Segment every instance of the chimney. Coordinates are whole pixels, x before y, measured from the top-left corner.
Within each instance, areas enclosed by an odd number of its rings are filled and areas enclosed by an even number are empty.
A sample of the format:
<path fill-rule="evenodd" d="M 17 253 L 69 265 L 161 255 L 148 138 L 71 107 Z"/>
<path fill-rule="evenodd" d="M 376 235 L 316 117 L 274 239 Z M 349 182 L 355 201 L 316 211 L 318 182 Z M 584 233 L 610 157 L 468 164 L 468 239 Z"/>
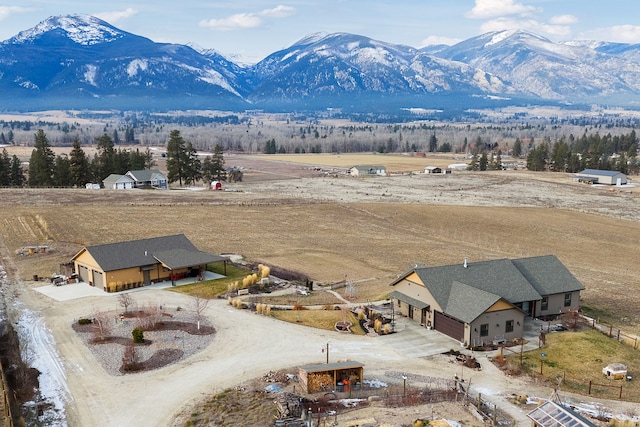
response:
<path fill-rule="evenodd" d="M 464 262 L 463 267 L 466 268 L 468 267 L 467 258 L 468 257 L 464 257 Z"/>
<path fill-rule="evenodd" d="M 145 249 L 144 254 L 145 257 L 149 255 L 148 254 L 146 250 Z"/>

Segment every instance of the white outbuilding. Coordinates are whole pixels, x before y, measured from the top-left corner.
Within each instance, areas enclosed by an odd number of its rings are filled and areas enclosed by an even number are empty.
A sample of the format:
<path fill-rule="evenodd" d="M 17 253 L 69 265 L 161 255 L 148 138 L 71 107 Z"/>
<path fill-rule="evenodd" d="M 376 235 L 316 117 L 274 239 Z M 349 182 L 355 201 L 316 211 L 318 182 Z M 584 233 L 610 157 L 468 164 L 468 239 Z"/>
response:
<path fill-rule="evenodd" d="M 621 172 L 608 170 L 585 169 L 577 174 L 575 177 L 578 182 L 581 182 L 593 184 L 620 185 L 627 184 L 627 176 Z"/>

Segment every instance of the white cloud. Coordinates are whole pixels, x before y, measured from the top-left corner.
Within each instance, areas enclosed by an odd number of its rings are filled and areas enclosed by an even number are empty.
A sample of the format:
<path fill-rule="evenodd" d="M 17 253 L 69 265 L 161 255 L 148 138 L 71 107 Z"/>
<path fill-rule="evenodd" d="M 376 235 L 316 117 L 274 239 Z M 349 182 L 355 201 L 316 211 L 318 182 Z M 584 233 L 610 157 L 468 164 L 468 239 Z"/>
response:
<path fill-rule="evenodd" d="M 423 47 L 435 45 L 454 45 L 462 41 L 463 39 L 439 36 L 430 36 L 423 40 L 422 40 L 419 47 L 421 48 Z"/>
<path fill-rule="evenodd" d="M 238 29 L 253 28 L 261 26 L 264 22 L 264 18 L 284 18 L 295 14 L 295 9 L 288 6 L 280 5 L 274 8 L 262 10 L 256 13 L 244 13 L 232 15 L 225 18 L 204 20 L 200 21 L 200 26 L 208 27 L 214 30 L 226 31 L 231 30 Z"/>
<path fill-rule="evenodd" d="M 292 7 L 280 5 L 272 9 L 267 9 L 260 12 L 259 13 L 260 16 L 279 18 L 287 17 L 295 14 L 295 9 Z"/>
<path fill-rule="evenodd" d="M 0 6 L 0 21 L 2 21 L 6 19 L 10 16 L 17 13 L 22 13 L 30 11 L 30 10 L 31 9 L 17 6 Z"/>
<path fill-rule="evenodd" d="M 131 8 L 128 8 L 122 11 L 115 11 L 98 13 L 94 15 L 99 18 L 110 23 L 114 23 L 123 19 L 131 17 L 137 14 L 139 12 L 135 9 Z"/>
<path fill-rule="evenodd" d="M 560 16 L 555 16 L 550 18 L 549 23 L 555 25 L 569 25 L 574 24 L 578 22 L 578 18 L 576 16 L 572 15 L 558 15 Z"/>
<path fill-rule="evenodd" d="M 599 28 L 581 35 L 582 38 L 600 40 L 612 42 L 627 43 L 635 44 L 640 43 L 640 26 L 628 25 L 621 25 L 619 26 L 615 26 L 603 28 Z"/>
<path fill-rule="evenodd" d="M 509 30 L 526 30 L 534 33 L 552 37 L 568 37 L 571 33 L 571 27 L 564 25 L 556 25 L 540 22 L 534 19 L 521 19 L 500 18 L 484 22 L 481 26 L 482 32 L 487 32 Z"/>
<path fill-rule="evenodd" d="M 525 16 L 538 11 L 539 9 L 519 3 L 517 3 L 513 0 L 475 0 L 475 7 L 465 15 L 469 18 L 476 19 L 486 19 L 514 15 L 518 15 Z"/>

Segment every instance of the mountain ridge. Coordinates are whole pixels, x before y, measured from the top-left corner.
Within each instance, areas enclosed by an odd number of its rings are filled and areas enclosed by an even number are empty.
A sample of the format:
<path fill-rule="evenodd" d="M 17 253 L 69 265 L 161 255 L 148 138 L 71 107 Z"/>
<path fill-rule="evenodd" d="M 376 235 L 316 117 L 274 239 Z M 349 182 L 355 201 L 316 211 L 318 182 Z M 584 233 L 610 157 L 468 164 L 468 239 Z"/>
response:
<path fill-rule="evenodd" d="M 491 32 L 470 38 L 452 46 L 427 47 L 420 49 L 405 45 L 389 43 L 350 33 L 312 33 L 250 66 L 239 64 L 212 49 L 203 49 L 195 46 L 154 42 L 147 38 L 123 31 L 100 19 L 89 15 L 65 15 L 51 17 L 0 44 L 0 90 L 11 96 L 0 103 L 0 108 L 9 109 L 48 107 L 62 108 L 104 106 L 119 109 L 145 108 L 150 109 L 174 109 L 203 108 L 232 110 L 259 109 L 270 111 L 343 109 L 357 111 L 397 111 L 408 108 L 445 108 L 463 110 L 467 108 L 501 106 L 507 104 L 615 103 L 624 106 L 638 106 L 635 100 L 640 93 L 640 45 L 587 41 L 553 42 L 539 35 L 521 30 Z"/>

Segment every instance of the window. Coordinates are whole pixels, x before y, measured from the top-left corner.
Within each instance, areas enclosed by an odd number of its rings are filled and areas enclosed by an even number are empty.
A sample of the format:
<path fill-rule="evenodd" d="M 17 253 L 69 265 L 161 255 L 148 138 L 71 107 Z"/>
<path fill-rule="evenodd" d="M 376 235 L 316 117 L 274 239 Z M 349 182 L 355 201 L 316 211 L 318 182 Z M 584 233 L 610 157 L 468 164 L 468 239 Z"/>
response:
<path fill-rule="evenodd" d="M 489 332 L 489 325 L 487 324 L 482 324 L 480 327 L 480 336 L 488 336 Z"/>
<path fill-rule="evenodd" d="M 514 331 L 514 321 L 512 320 L 507 320 L 505 326 L 505 333 L 509 333 Z"/>
<path fill-rule="evenodd" d="M 571 305 L 572 294 L 570 293 L 566 293 L 564 297 L 564 306 L 566 307 L 570 307 Z"/>
<path fill-rule="evenodd" d="M 548 297 L 543 297 L 541 303 L 541 311 L 545 311 L 548 310 Z"/>

